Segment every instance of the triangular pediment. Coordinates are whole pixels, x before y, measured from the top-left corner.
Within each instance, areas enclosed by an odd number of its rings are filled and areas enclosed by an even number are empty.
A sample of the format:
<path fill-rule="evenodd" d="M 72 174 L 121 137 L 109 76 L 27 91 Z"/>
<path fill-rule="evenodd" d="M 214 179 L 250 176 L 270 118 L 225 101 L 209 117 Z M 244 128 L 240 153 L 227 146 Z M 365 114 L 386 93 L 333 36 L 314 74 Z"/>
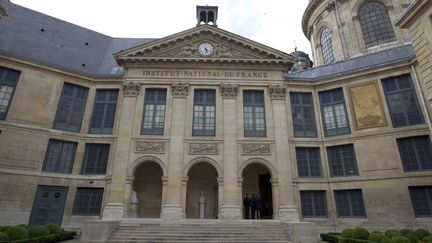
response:
<path fill-rule="evenodd" d="M 294 62 L 291 55 L 248 39 L 210 25 L 202 25 L 191 29 L 135 47 L 119 52 L 115 56 L 119 63 L 138 62 L 148 61 L 155 62 L 179 61 L 210 62 L 237 62 L 270 63 L 289 64 Z M 199 47 L 204 43 L 209 43 L 211 46 L 211 53 L 206 55 L 199 51 Z"/>

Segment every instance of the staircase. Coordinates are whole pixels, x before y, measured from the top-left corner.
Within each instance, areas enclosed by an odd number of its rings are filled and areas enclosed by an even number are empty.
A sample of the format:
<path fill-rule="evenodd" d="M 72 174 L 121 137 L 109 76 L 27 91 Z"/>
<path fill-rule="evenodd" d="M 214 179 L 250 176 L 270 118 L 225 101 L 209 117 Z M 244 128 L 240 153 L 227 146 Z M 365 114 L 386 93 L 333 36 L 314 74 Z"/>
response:
<path fill-rule="evenodd" d="M 275 221 L 257 221 L 247 220 L 234 222 L 230 221 L 210 220 L 191 220 L 171 221 L 167 222 L 154 220 L 155 221 L 124 220 L 109 238 L 108 242 L 136 242 L 157 243 L 161 242 L 168 243 L 195 243 L 210 242 L 237 243 L 241 242 L 250 243 L 292 243 L 287 231 L 282 223 Z"/>

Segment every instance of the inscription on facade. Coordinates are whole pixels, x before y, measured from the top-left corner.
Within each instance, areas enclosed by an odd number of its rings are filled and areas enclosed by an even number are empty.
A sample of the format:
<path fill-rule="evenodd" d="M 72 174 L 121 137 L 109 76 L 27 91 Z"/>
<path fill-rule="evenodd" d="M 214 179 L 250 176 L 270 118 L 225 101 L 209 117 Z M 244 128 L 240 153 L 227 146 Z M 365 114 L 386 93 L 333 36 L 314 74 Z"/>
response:
<path fill-rule="evenodd" d="M 160 70 L 146 69 L 142 71 L 142 76 L 150 78 L 223 78 L 246 79 L 270 79 L 270 75 L 266 72 L 256 71 L 214 71 L 192 70 Z"/>
<path fill-rule="evenodd" d="M 270 145 L 268 144 L 243 144 L 242 147 L 243 153 L 248 154 L 269 154 L 270 152 Z"/>
<path fill-rule="evenodd" d="M 164 143 L 162 142 L 137 142 L 136 145 L 136 152 L 143 153 L 164 153 Z"/>
<path fill-rule="evenodd" d="M 190 153 L 195 154 L 214 154 L 218 153 L 217 144 L 215 143 L 191 143 L 190 146 Z"/>

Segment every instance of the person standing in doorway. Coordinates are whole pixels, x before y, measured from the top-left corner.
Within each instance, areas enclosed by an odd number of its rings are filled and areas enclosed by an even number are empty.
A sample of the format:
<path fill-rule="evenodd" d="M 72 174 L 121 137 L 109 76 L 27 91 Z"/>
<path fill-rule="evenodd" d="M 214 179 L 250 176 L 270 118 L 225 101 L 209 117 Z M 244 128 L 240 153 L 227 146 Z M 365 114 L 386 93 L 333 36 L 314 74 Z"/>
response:
<path fill-rule="evenodd" d="M 263 203 L 263 199 L 262 201 L 261 197 L 257 197 L 256 202 L 256 218 L 258 219 L 262 219 L 262 215 Z"/>
<path fill-rule="evenodd" d="M 250 200 L 249 195 L 247 192 L 243 200 L 244 212 L 245 215 L 244 216 L 245 219 L 249 219 L 250 204 Z"/>
<path fill-rule="evenodd" d="M 251 210 L 251 217 L 252 219 L 256 219 L 256 208 L 257 196 L 258 195 L 254 194 L 253 195 L 250 202 Z"/>

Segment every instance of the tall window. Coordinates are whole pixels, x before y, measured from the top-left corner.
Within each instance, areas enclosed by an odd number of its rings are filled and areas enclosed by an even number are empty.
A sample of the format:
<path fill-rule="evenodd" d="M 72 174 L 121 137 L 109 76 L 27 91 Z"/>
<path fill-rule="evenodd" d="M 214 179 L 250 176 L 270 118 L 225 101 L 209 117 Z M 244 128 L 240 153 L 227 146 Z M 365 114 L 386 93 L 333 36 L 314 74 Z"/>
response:
<path fill-rule="evenodd" d="M 344 145 L 337 146 L 327 147 L 328 158 L 330 170 L 330 177 L 347 176 L 351 176 L 358 175 L 357 165 L 356 161 L 354 148 L 352 144 Z"/>
<path fill-rule="evenodd" d="M 42 171 L 62 173 L 71 173 L 72 171 L 77 145 L 77 143 L 68 141 L 54 139 L 50 139 L 48 145 L 42 169 Z"/>
<path fill-rule="evenodd" d="M 145 97 L 144 110 L 144 115 L 142 125 L 141 134 L 146 135 L 163 135 L 164 131 L 165 116 L 166 104 L 166 89 L 146 89 Z"/>
<path fill-rule="evenodd" d="M 396 38 L 394 30 L 386 8 L 382 3 L 375 1 L 365 3 L 359 10 L 359 18 L 364 40 L 367 47 L 370 47 L 389 42 L 397 40 Z"/>
<path fill-rule="evenodd" d="M 386 97 L 387 103 L 391 117 L 393 125 L 393 127 L 399 127 L 420 124 L 424 123 L 423 116 L 418 102 L 416 93 L 409 74 L 388 78 L 382 80 L 384 90 Z"/>
<path fill-rule="evenodd" d="M 83 117 L 86 104 L 87 96 L 88 92 L 88 88 L 82 86 L 66 83 L 65 83 L 63 87 L 62 92 L 55 119 L 53 128 L 56 129 L 74 132 L 80 132 Z"/>
<path fill-rule="evenodd" d="M 355 189 L 353 190 L 335 190 L 334 193 L 336 205 L 337 213 L 338 217 L 366 217 L 366 213 L 364 203 L 363 197 L 361 189 Z"/>
<path fill-rule="evenodd" d="M 411 195 L 411 200 L 414 210 L 416 217 L 432 217 L 432 186 L 416 186 L 414 187 L 409 187 L 410 197 Z"/>
<path fill-rule="evenodd" d="M 109 155 L 110 144 L 87 144 L 86 143 L 85 148 L 83 163 L 81 169 L 81 174 L 105 174 L 107 166 Z"/>
<path fill-rule="evenodd" d="M 322 54 L 325 65 L 326 64 L 332 63 L 336 61 L 336 60 L 333 47 L 332 36 L 331 31 L 329 28 L 325 28 L 322 32 L 320 37 Z"/>
<path fill-rule="evenodd" d="M 327 217 L 327 213 L 326 192 L 324 191 L 300 191 L 301 206 L 302 216 L 306 218 L 307 217 Z"/>
<path fill-rule="evenodd" d="M 290 95 L 291 106 L 293 123 L 294 131 L 294 137 L 316 137 L 317 135 L 315 121 L 314 111 L 313 107 L 312 94 L 310 93 L 291 92 Z"/>
<path fill-rule="evenodd" d="M 101 134 L 110 134 L 112 133 L 115 117 L 117 104 L 118 94 L 118 89 L 98 89 L 96 92 L 95 102 L 94 105 L 92 117 L 90 128 L 90 133 Z"/>
<path fill-rule="evenodd" d="M 335 89 L 321 92 L 320 91 L 319 96 L 321 105 L 322 119 L 323 119 L 325 136 L 333 136 L 338 135 L 349 134 L 350 130 L 345 104 L 342 88 Z"/>
<path fill-rule="evenodd" d="M 257 91 L 245 90 L 243 94 L 244 126 L 244 137 L 265 137 L 266 135 L 265 108 L 264 110 L 264 91 Z"/>
<path fill-rule="evenodd" d="M 429 136 L 422 136 L 418 137 L 413 137 L 397 139 L 398 146 L 403 166 L 405 172 L 415 171 L 432 170 L 432 147 L 431 142 Z"/>
<path fill-rule="evenodd" d="M 73 208 L 72 215 L 92 216 L 96 216 L 100 215 L 101 206 L 102 204 L 103 194 L 104 188 L 77 188 Z"/>
<path fill-rule="evenodd" d="M 194 90 L 193 126 L 193 136 L 214 136 L 215 134 L 215 90 Z"/>
<path fill-rule="evenodd" d="M 20 72 L 18 71 L 6 68 L 0 67 L 0 120 L 4 120 L 6 117 L 7 112 L 9 108 L 16 86 L 20 76 Z"/>
<path fill-rule="evenodd" d="M 297 162 L 298 176 L 301 177 L 320 177 L 321 175 L 321 163 L 320 159 L 319 148 L 297 147 L 296 148 L 296 154 Z"/>

